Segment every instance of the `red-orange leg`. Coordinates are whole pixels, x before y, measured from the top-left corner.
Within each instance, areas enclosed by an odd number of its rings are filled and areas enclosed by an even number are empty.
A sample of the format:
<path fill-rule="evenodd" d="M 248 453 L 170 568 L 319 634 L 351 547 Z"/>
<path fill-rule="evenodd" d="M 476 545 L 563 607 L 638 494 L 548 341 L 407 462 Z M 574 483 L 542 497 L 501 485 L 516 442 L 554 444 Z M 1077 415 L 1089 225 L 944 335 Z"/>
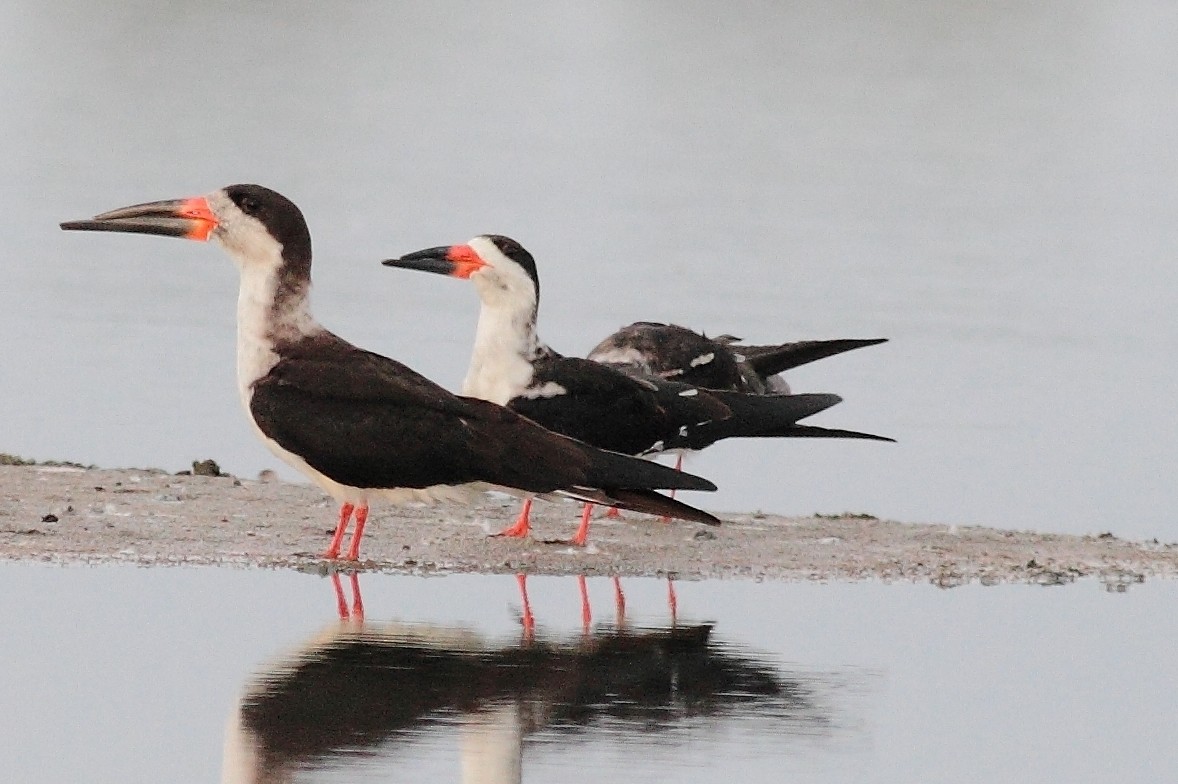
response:
<path fill-rule="evenodd" d="M 330 544 L 323 557 L 327 559 L 334 559 L 338 558 L 343 538 L 354 509 L 354 505 L 347 502 L 341 505 L 339 513 L 339 521 Z"/>
<path fill-rule="evenodd" d="M 683 453 L 681 450 L 676 457 L 675 469 L 678 473 L 682 471 Z M 672 518 L 664 515 L 660 520 L 665 523 L 671 523 Z M 673 488 L 668 495 L 672 500 L 675 498 L 676 492 Z"/>
<path fill-rule="evenodd" d="M 352 604 L 352 614 L 353 618 L 359 621 L 364 621 L 364 609 L 360 590 L 358 573 L 353 572 L 349 575 L 351 587 L 353 603 Z"/>
<path fill-rule="evenodd" d="M 526 574 L 521 573 L 516 576 L 522 600 L 521 621 L 525 634 L 529 638 L 534 629 L 534 620 L 527 591 L 526 578 Z"/>
<path fill-rule="evenodd" d="M 578 581 L 581 603 L 581 613 L 583 634 L 588 635 L 592 621 L 591 606 L 589 600 L 587 589 L 587 584 L 585 575 L 578 575 Z"/>
<path fill-rule="evenodd" d="M 330 576 L 335 594 L 338 614 L 341 620 L 348 620 L 352 618 L 358 621 L 364 621 L 364 610 L 359 585 L 359 578 L 357 573 L 353 572 L 349 575 L 352 597 L 352 604 L 350 609 L 344 593 L 338 572 L 333 572 Z"/>
<path fill-rule="evenodd" d="M 367 503 L 363 503 L 362 505 L 355 509 L 355 517 L 356 523 L 355 528 L 349 548 L 346 555 L 346 559 L 356 561 L 359 557 L 359 552 L 360 544 L 366 524 L 369 509 Z"/>
<path fill-rule="evenodd" d="M 530 513 L 533 502 L 531 498 L 527 498 L 523 503 L 518 517 L 514 524 L 498 532 L 495 536 L 514 537 L 522 538 L 528 536 L 530 532 Z"/>
<path fill-rule="evenodd" d="M 619 576 L 613 576 L 613 581 L 615 597 L 616 619 L 616 624 L 620 629 L 625 623 L 626 602 Z"/>
<path fill-rule="evenodd" d="M 346 600 L 338 573 L 334 572 L 330 575 L 337 603 L 337 610 L 340 620 L 348 620 L 350 616 L 348 605 Z"/>
<path fill-rule="evenodd" d="M 576 546 L 586 546 L 590 523 L 590 518 L 593 506 L 590 502 L 584 505 L 579 527 L 570 543 Z"/>

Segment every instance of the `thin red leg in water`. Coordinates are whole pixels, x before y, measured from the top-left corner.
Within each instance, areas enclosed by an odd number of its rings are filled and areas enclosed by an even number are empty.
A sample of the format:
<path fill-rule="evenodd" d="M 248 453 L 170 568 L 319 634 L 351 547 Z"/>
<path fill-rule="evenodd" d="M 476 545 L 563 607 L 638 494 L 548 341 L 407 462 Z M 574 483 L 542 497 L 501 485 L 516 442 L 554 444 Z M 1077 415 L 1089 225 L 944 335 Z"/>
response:
<path fill-rule="evenodd" d="M 586 579 L 585 575 L 578 575 L 578 581 L 581 603 L 582 629 L 585 636 L 589 633 L 592 617 L 591 608 L 588 596 Z"/>
<path fill-rule="evenodd" d="M 626 600 L 621 585 L 619 576 L 613 576 L 613 581 L 615 596 L 616 618 L 616 624 L 620 629 L 625 623 Z"/>
<path fill-rule="evenodd" d="M 527 498 L 523 503 L 518 517 L 514 524 L 498 532 L 495 536 L 514 537 L 527 537 L 530 532 L 530 513 L 533 502 L 531 498 Z"/>
<path fill-rule="evenodd" d="M 360 544 L 366 523 L 369 509 L 367 503 L 364 503 L 355 510 L 355 515 L 356 523 L 350 546 L 346 555 L 346 559 L 356 561 L 359 557 L 359 552 Z"/>
<path fill-rule="evenodd" d="M 585 546 L 587 542 L 587 538 L 590 524 L 590 518 L 593 506 L 590 502 L 584 505 L 579 527 L 571 541 L 574 546 Z"/>
<path fill-rule="evenodd" d="M 677 624 L 677 596 L 672 578 L 669 575 L 667 580 L 668 592 L 668 605 L 670 612 L 672 625 Z"/>
<path fill-rule="evenodd" d="M 345 503 L 340 506 L 338 526 L 328 547 L 323 557 L 327 559 L 334 559 L 338 557 L 343 538 L 354 509 L 353 503 Z"/>
<path fill-rule="evenodd" d="M 355 619 L 359 621 L 364 621 L 364 609 L 360 590 L 358 573 L 353 572 L 349 575 L 353 600 L 352 609 L 352 614 Z"/>
<path fill-rule="evenodd" d="M 526 633 L 530 634 L 534 628 L 534 620 L 527 591 L 526 578 L 526 574 L 521 573 L 516 575 L 522 602 L 521 623 Z"/>
<path fill-rule="evenodd" d="M 610 507 L 605 514 L 605 517 L 610 518 L 621 518 L 622 516 L 620 510 L 616 507 Z"/>
<path fill-rule="evenodd" d="M 330 576 L 335 593 L 337 604 L 337 609 L 340 620 L 348 620 L 350 615 L 346 599 L 342 587 L 338 573 L 333 572 Z"/>

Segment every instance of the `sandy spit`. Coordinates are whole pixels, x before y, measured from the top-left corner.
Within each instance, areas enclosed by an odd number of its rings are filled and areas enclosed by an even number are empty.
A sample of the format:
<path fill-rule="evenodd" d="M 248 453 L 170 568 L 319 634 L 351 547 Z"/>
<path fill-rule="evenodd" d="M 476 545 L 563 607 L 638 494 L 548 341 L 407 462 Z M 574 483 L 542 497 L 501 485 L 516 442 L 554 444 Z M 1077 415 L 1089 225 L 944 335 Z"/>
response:
<path fill-rule="evenodd" d="M 785 517 L 756 514 L 723 515 L 724 525 L 714 528 L 679 522 L 666 524 L 647 516 L 627 512 L 624 520 L 596 519 L 587 549 L 538 540 L 505 540 L 486 536 L 512 520 L 517 505 L 511 499 L 488 496 L 479 506 L 375 507 L 370 518 L 358 569 L 404 573 L 468 572 L 645 576 L 670 574 L 680 579 L 729 578 L 805 580 L 917 580 L 948 586 L 974 581 L 1058 584 L 1095 576 L 1117 589 L 1151 576 L 1178 577 L 1178 544 L 1126 541 L 1112 537 L 1041 534 L 969 526 L 917 525 L 859 517 Z M 313 486 L 283 482 L 172 474 L 151 470 L 0 465 L 0 559 L 70 563 L 124 562 L 147 565 L 234 565 L 326 571 L 334 567 L 317 556 L 325 547 L 337 513 L 334 503 Z M 554 538 L 572 535 L 579 509 L 572 503 L 536 503 L 534 535 Z"/>

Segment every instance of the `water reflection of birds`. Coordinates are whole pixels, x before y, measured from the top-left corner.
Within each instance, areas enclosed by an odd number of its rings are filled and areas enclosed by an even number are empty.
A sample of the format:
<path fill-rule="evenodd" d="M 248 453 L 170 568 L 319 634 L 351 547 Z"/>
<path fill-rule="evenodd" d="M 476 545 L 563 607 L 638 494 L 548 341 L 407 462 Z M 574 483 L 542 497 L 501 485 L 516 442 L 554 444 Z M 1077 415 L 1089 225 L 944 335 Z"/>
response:
<path fill-rule="evenodd" d="M 491 640 L 469 629 L 422 624 L 374 623 L 364 620 L 356 575 L 352 576 L 353 603 L 350 608 L 335 576 L 341 621 L 288 656 L 271 663 L 246 684 L 227 731 L 222 782 L 288 782 L 306 771 L 389 754 L 394 745 L 446 727 L 460 727 L 463 782 L 520 782 L 527 738 L 542 731 L 548 741 L 570 740 L 607 724 L 644 733 L 668 732 L 689 720 L 721 721 L 727 716 L 774 714 L 810 726 L 828 721 L 810 700 L 808 689 L 771 667 L 715 642 L 711 624 L 690 624 L 657 629 L 598 628 L 569 640 L 531 633 L 516 641 Z"/>
<path fill-rule="evenodd" d="M 527 574 L 516 574 L 521 600 L 521 616 L 520 620 L 526 635 L 533 634 L 535 623 L 527 587 Z M 588 635 L 592 621 L 592 613 L 585 574 L 577 576 L 581 607 L 581 617 L 583 633 Z M 615 627 L 622 628 L 626 623 L 626 600 L 619 576 L 612 576 L 615 609 Z M 678 617 L 678 599 L 673 577 L 668 575 L 666 579 L 667 589 L 667 605 L 671 627 L 677 625 Z"/>

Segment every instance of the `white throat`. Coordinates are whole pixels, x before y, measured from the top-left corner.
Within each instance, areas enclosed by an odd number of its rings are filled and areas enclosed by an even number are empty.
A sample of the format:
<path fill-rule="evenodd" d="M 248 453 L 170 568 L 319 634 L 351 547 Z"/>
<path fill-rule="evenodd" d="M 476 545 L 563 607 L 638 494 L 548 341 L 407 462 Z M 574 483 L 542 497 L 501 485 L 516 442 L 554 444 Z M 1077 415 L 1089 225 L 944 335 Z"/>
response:
<path fill-rule="evenodd" d="M 308 292 L 279 301 L 280 270 L 283 266 L 280 248 L 263 259 L 255 255 L 246 261 L 235 257 L 241 272 L 237 312 L 237 381 L 242 401 L 248 410 L 253 383 L 268 373 L 278 361 L 276 342 L 294 340 L 322 330 L 310 314 Z"/>
<path fill-rule="evenodd" d="M 469 245 L 486 264 L 471 275 L 470 279 L 477 289 L 481 304 L 472 357 L 463 386 L 463 394 L 480 398 L 502 405 L 523 393 L 531 383 L 534 371 L 531 362 L 539 356 L 542 348 L 535 329 L 538 301 L 537 284 L 518 263 L 505 255 L 490 237 L 480 236 L 471 240 Z"/>
<path fill-rule="evenodd" d="M 502 299 L 491 305 L 484 299 L 480 312 L 471 361 L 463 386 L 463 394 L 505 405 L 513 398 L 522 394 L 530 385 L 533 374 L 532 359 L 538 355 L 540 345 L 534 328 L 534 300 L 512 303 Z"/>

